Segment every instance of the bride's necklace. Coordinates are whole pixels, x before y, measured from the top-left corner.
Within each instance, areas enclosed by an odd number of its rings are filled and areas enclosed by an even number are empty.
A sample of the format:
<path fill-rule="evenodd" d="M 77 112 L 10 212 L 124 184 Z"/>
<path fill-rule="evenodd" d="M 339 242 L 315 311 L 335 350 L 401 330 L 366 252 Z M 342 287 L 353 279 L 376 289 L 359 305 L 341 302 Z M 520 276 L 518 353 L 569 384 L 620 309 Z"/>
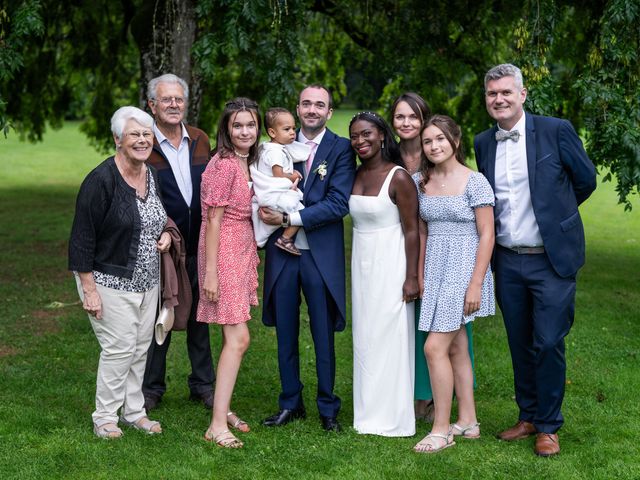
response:
<path fill-rule="evenodd" d="M 250 154 L 248 153 L 246 154 L 242 154 L 238 152 L 238 151 L 234 149 L 234 151 L 235 155 L 239 157 L 239 158 L 246 159 L 248 158 Z"/>

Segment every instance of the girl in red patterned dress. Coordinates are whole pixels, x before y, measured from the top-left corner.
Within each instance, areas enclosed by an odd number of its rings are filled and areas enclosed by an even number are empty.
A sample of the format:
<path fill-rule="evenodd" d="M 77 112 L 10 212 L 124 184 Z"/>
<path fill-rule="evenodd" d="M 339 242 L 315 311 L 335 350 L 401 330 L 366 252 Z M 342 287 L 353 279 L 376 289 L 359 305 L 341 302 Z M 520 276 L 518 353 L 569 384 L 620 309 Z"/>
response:
<path fill-rule="evenodd" d="M 201 197 L 203 219 L 199 241 L 198 262 L 200 297 L 197 313 L 197 321 L 220 324 L 222 328 L 223 345 L 218 364 L 212 421 L 205 434 L 205 439 L 225 448 L 240 448 L 244 444 L 228 429 L 232 427 L 243 432 L 249 432 L 249 426 L 230 410 L 230 403 L 238 372 L 244 353 L 248 347 L 250 338 L 247 322 L 250 318 L 250 305 L 258 305 L 257 292 L 258 281 L 257 266 L 259 262 L 251 218 L 252 191 L 248 167 L 255 160 L 260 127 L 260 117 L 257 103 L 244 97 L 227 102 L 219 123 L 215 153 L 202 176 Z"/>

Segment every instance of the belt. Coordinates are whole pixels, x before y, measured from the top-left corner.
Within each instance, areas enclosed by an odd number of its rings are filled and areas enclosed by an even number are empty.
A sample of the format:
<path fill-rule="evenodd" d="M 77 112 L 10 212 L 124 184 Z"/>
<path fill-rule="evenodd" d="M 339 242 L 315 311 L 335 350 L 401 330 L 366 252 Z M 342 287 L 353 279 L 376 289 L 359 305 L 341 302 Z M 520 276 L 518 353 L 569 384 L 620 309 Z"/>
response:
<path fill-rule="evenodd" d="M 501 245 L 497 245 L 500 247 L 515 253 L 518 254 L 542 254 L 546 251 L 543 246 L 531 247 L 526 246 L 522 246 L 506 247 Z"/>

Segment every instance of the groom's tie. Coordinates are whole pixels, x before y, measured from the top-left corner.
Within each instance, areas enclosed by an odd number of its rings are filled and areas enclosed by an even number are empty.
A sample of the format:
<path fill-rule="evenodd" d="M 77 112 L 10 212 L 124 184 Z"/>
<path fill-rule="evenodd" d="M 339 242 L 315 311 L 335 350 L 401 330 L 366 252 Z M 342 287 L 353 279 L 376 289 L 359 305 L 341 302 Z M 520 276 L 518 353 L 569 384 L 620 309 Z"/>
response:
<path fill-rule="evenodd" d="M 311 168 L 314 158 L 317 145 L 315 142 L 311 141 L 307 141 L 306 144 L 310 147 L 310 151 L 309 156 L 306 162 L 306 176 L 307 178 L 310 174 Z"/>

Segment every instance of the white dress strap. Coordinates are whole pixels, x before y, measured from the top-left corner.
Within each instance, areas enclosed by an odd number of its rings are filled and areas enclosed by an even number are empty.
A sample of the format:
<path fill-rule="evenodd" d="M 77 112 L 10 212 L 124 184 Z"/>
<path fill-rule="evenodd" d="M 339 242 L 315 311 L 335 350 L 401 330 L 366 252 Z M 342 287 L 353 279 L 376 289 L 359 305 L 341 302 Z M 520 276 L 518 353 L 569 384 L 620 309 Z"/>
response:
<path fill-rule="evenodd" d="M 378 195 L 379 195 L 384 192 L 387 196 L 389 196 L 388 192 L 391 179 L 393 178 L 393 176 L 398 169 L 403 169 L 403 167 L 396 165 L 390 170 L 385 179 Z"/>

